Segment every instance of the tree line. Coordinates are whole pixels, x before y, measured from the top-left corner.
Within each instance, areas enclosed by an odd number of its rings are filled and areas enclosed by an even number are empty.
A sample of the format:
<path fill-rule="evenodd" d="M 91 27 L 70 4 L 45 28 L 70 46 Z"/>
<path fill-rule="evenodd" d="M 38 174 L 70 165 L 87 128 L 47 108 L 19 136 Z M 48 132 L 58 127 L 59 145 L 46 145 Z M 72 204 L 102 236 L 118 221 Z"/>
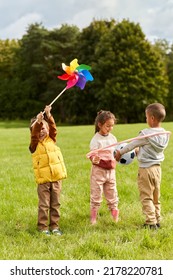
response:
<path fill-rule="evenodd" d="M 79 64 L 85 64 L 90 65 L 92 69 L 90 71 L 95 80 L 87 83 L 84 90 L 74 87 L 65 91 L 64 93 L 53 106 L 53 112 L 56 119 L 59 123 L 68 124 L 92 124 L 98 111 L 102 109 L 112 111 L 116 116 L 119 123 L 135 123 L 145 121 L 144 114 L 145 107 L 150 103 L 156 102 L 160 102 L 165 105 L 167 112 L 167 121 L 173 120 L 173 45 L 171 45 L 165 40 L 158 40 L 153 43 L 148 41 L 139 24 L 137 24 L 125 19 L 120 22 L 112 20 L 93 20 L 89 26 L 81 30 L 78 27 L 65 24 L 60 27 L 52 30 L 48 30 L 40 23 L 36 23 L 29 25 L 25 35 L 19 40 L 0 40 L 0 101 L 1 105 L 0 116 L 0 120 L 29 119 L 36 115 L 60 93 L 66 85 L 66 82 L 58 79 L 57 76 L 64 73 L 61 65 L 63 61 L 67 66 L 76 57 Z"/>

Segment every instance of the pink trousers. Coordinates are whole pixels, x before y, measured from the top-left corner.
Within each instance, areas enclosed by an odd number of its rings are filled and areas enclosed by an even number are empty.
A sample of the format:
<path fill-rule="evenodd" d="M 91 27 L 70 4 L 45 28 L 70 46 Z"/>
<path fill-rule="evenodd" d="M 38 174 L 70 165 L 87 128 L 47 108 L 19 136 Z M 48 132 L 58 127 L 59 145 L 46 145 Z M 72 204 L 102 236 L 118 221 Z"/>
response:
<path fill-rule="evenodd" d="M 99 208 L 103 199 L 102 200 L 103 193 L 105 197 L 107 202 L 108 207 L 110 210 L 119 208 L 118 207 L 118 194 L 116 186 L 116 182 L 115 169 L 104 169 L 95 165 L 93 165 L 91 170 L 90 183 L 90 205 L 93 210 L 93 208 L 97 209 Z"/>

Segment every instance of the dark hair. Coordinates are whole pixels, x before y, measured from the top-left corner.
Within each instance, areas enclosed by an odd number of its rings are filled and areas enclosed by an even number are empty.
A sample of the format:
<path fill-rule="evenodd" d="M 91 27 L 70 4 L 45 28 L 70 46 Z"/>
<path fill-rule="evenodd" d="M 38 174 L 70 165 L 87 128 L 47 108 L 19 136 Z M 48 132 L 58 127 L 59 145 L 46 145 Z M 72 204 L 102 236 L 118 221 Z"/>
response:
<path fill-rule="evenodd" d="M 109 111 L 100 110 L 97 114 L 97 116 L 95 120 L 95 133 L 99 131 L 100 129 L 98 125 L 98 123 L 101 123 L 103 125 L 107 120 L 112 119 L 114 120 L 114 123 L 116 123 L 117 119 L 116 119 L 114 114 Z"/>
<path fill-rule="evenodd" d="M 158 103 L 151 103 L 153 104 L 149 104 L 146 108 L 145 111 L 156 118 L 157 120 L 157 121 L 161 122 L 165 119 L 166 115 L 165 107 L 162 104 Z"/>

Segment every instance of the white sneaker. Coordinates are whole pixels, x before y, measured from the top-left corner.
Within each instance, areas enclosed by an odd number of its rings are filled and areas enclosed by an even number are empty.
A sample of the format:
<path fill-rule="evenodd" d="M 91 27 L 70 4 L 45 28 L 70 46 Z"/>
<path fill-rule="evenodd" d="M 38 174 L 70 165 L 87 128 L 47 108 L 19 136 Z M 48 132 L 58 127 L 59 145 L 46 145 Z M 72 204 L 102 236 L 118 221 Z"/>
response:
<path fill-rule="evenodd" d="M 61 236 L 62 234 L 62 232 L 58 229 L 53 229 L 52 232 L 53 235 L 56 235 Z"/>
<path fill-rule="evenodd" d="M 39 230 L 39 232 L 45 235 L 50 236 L 50 231 L 48 230 Z"/>

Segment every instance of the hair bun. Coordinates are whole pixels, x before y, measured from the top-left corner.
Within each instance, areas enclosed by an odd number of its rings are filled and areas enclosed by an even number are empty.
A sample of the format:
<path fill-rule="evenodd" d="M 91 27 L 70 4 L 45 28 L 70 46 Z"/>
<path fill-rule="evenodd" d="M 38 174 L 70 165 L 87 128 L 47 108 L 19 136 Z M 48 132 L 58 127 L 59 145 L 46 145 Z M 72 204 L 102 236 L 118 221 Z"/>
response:
<path fill-rule="evenodd" d="M 97 112 L 97 115 L 99 115 L 103 113 L 105 111 L 103 110 L 99 110 L 101 111 Z"/>

